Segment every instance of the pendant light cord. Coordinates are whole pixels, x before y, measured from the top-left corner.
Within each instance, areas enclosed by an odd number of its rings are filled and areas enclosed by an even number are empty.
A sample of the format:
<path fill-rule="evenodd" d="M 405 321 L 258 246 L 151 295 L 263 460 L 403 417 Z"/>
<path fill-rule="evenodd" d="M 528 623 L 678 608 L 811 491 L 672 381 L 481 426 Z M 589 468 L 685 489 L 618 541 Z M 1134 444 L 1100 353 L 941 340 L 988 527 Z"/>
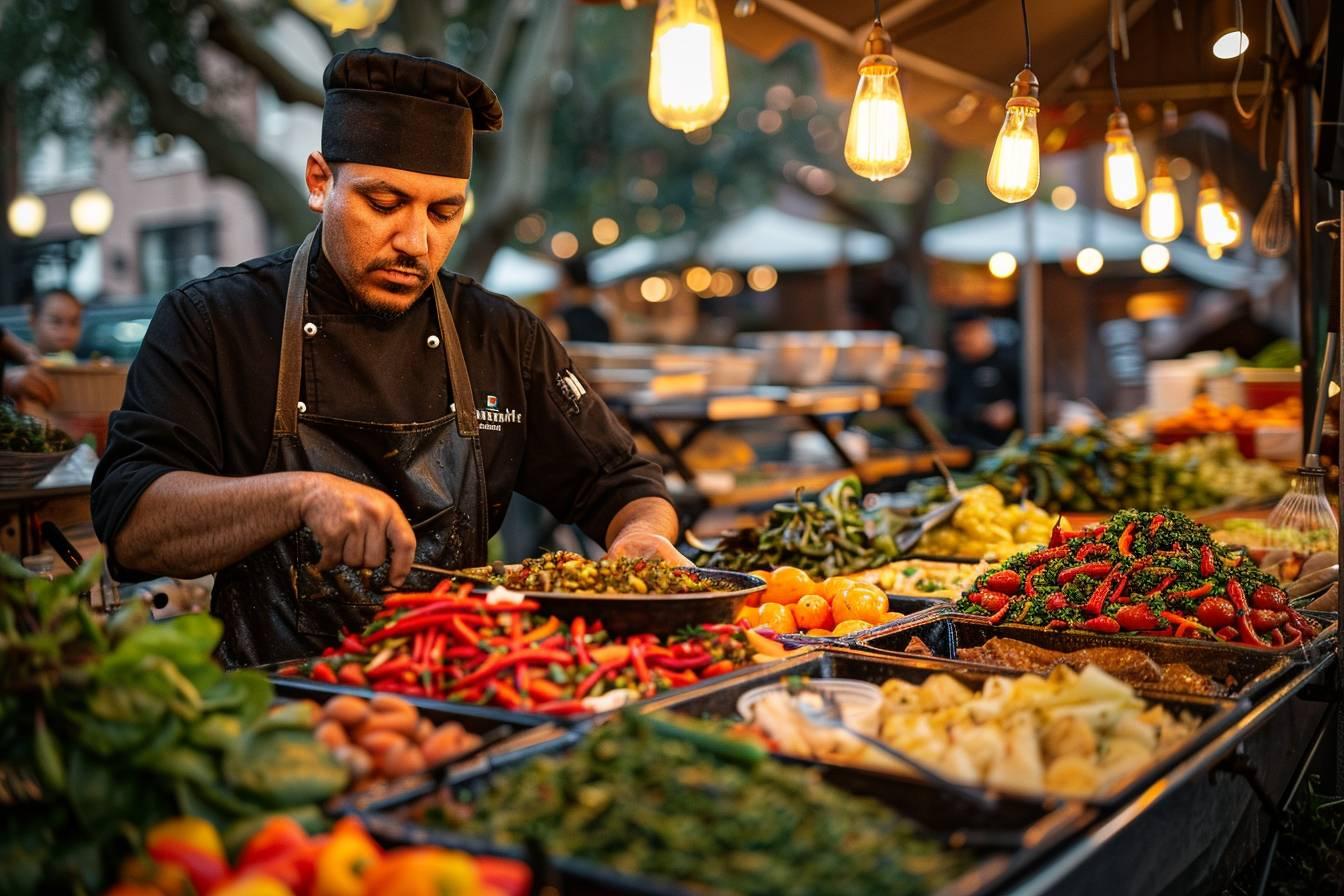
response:
<path fill-rule="evenodd" d="M 1113 20 L 1108 25 L 1108 31 L 1112 36 L 1108 43 L 1109 76 L 1113 93 L 1115 108 L 1120 109 L 1122 104 L 1118 86 L 1116 67 L 1114 39 L 1114 24 Z"/>
<path fill-rule="evenodd" d="M 876 23 L 881 24 L 879 2 L 879 0 L 874 0 L 874 19 Z"/>
<path fill-rule="evenodd" d="M 1032 69 L 1032 52 L 1031 39 L 1028 20 L 1026 4 L 1026 0 L 1021 0 L 1021 6 L 1025 40 L 1026 56 L 1025 68 Z"/>

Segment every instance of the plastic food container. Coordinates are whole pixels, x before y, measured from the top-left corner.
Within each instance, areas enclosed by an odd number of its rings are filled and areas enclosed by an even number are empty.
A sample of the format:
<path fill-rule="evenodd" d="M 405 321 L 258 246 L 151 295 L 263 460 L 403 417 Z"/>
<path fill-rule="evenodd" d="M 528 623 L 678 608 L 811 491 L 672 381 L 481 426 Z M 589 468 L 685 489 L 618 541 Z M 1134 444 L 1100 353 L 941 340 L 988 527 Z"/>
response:
<path fill-rule="evenodd" d="M 833 695 L 840 707 L 842 719 L 849 728 L 870 736 L 877 735 L 883 696 L 880 686 L 867 682 L 845 679 L 811 680 L 808 685 L 812 690 L 826 692 Z M 784 682 L 777 682 L 748 690 L 739 697 L 737 703 L 737 712 L 744 720 L 751 721 L 755 704 L 769 695 L 786 692 L 788 687 Z M 794 699 L 808 699 L 805 694 L 796 695 Z"/>
<path fill-rule="evenodd" d="M 1243 385 L 1247 408 L 1252 409 L 1260 409 L 1270 407 L 1286 399 L 1301 395 L 1301 371 L 1290 369 L 1267 369 L 1242 367 L 1237 369 L 1237 377 Z"/>

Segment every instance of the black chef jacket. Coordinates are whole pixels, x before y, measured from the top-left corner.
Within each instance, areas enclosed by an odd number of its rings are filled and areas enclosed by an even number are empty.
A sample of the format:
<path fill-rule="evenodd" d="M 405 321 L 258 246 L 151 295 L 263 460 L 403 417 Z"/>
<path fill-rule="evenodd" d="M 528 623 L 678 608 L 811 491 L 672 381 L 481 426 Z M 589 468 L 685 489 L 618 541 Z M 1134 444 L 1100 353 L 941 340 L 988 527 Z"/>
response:
<path fill-rule="evenodd" d="M 270 447 L 287 281 L 296 246 L 214 273 L 169 292 L 159 304 L 128 377 L 123 407 L 111 415 L 107 448 L 93 479 L 92 516 L 99 539 L 110 545 L 144 490 L 162 474 L 180 470 L 227 476 L 260 475 Z M 645 496 L 668 497 L 659 467 L 636 456 L 631 436 L 576 372 L 565 349 L 534 314 L 464 276 L 443 272 L 441 276 L 471 377 L 485 465 L 490 532 L 497 532 L 515 490 L 545 506 L 558 520 L 575 523 L 600 543 L 610 522 L 626 503 Z M 353 302 L 330 263 L 318 251 L 309 267 L 309 314 L 348 315 L 363 323 L 356 344 L 342 344 L 320 331 L 305 338 L 301 395 L 307 412 L 337 418 L 383 422 L 429 421 L 446 414 L 452 401 L 431 290 L 403 314 L 392 317 L 364 310 Z M 127 569 L 109 552 L 109 570 L 120 580 L 148 579 L 154 572 Z"/>

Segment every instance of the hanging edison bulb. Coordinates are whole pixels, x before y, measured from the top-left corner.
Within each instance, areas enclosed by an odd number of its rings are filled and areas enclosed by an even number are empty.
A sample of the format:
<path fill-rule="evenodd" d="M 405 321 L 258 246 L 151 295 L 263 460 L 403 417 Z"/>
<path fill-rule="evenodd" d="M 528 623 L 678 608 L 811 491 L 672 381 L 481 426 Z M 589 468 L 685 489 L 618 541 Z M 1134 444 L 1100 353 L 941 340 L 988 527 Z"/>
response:
<path fill-rule="evenodd" d="M 1243 217 L 1235 197 L 1229 192 L 1225 191 L 1223 195 L 1223 208 L 1227 229 L 1228 239 L 1224 247 L 1228 249 L 1236 248 L 1242 245 L 1244 237 L 1243 226 Z"/>
<path fill-rule="evenodd" d="M 1144 176 L 1141 162 L 1125 113 L 1118 108 L 1109 116 L 1105 138 L 1106 148 L 1104 155 L 1104 189 L 1107 200 L 1114 206 L 1123 209 L 1133 208 L 1143 201 L 1146 193 Z"/>
<path fill-rule="evenodd" d="M 1023 69 L 1012 84 L 1012 94 L 1005 107 L 1005 118 L 994 147 L 986 177 L 987 186 L 991 193 L 1004 202 L 1013 203 L 1024 201 L 1034 195 L 1039 185 L 1040 173 L 1040 152 L 1037 123 L 1040 104 L 1038 98 L 1039 87 L 1037 78 L 1030 69 Z"/>
<path fill-rule="evenodd" d="M 650 64 L 648 95 L 649 106 L 654 118 L 666 127 L 688 133 L 711 125 L 721 117 L 729 102 L 729 87 L 722 29 L 713 0 L 659 0 L 655 18 Z"/>
<path fill-rule="evenodd" d="M 850 114 L 844 153 L 847 164 L 856 173 L 877 182 L 900 173 L 908 166 L 912 151 L 906 112 L 898 78 L 898 67 L 893 55 L 893 42 L 879 21 L 875 21 L 865 43 L 865 55 L 859 66 L 859 80 Z"/>
<path fill-rule="evenodd" d="M 1222 249 L 1231 242 L 1232 235 L 1224 205 L 1222 193 L 1217 177 L 1211 171 L 1206 171 L 1201 177 L 1196 209 L 1196 239 L 1204 248 L 1218 250 L 1217 255 L 1211 253 L 1211 257 L 1220 257 Z"/>
<path fill-rule="evenodd" d="M 1148 194 L 1142 210 L 1142 229 L 1146 237 L 1156 243 L 1166 243 L 1177 239 L 1183 228 L 1183 218 L 1179 195 L 1174 179 L 1170 176 L 1166 158 L 1159 156 L 1155 163 L 1154 175 L 1149 184 Z"/>
<path fill-rule="evenodd" d="M 305 15 L 327 26 L 334 37 L 348 31 L 365 31 L 375 28 L 390 16 L 396 0 L 292 0 L 293 5 Z"/>

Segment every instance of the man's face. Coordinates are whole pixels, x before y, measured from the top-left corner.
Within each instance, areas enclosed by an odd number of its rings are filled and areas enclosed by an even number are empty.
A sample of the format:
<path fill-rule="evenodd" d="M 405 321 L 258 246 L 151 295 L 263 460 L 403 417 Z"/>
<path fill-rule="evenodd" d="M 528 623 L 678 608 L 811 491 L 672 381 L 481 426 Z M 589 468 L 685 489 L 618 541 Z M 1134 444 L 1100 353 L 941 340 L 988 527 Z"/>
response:
<path fill-rule="evenodd" d="M 46 297 L 39 311 L 31 316 L 34 346 L 43 354 L 74 350 L 78 344 L 81 334 L 82 307 L 75 298 L 63 293 L 57 293 Z"/>
<path fill-rule="evenodd" d="M 368 308 L 383 313 L 400 313 L 408 309 L 428 287 L 431 279 L 444 263 L 460 231 L 468 180 L 355 163 L 341 163 L 334 172 L 317 152 L 309 157 L 307 169 L 310 208 L 323 214 L 322 249 L 353 297 Z"/>
<path fill-rule="evenodd" d="M 977 363 L 991 356 L 996 348 L 994 336 L 988 321 L 983 319 L 972 319 L 959 324 L 953 332 L 952 339 L 955 350 L 962 359 L 972 363 Z"/>

